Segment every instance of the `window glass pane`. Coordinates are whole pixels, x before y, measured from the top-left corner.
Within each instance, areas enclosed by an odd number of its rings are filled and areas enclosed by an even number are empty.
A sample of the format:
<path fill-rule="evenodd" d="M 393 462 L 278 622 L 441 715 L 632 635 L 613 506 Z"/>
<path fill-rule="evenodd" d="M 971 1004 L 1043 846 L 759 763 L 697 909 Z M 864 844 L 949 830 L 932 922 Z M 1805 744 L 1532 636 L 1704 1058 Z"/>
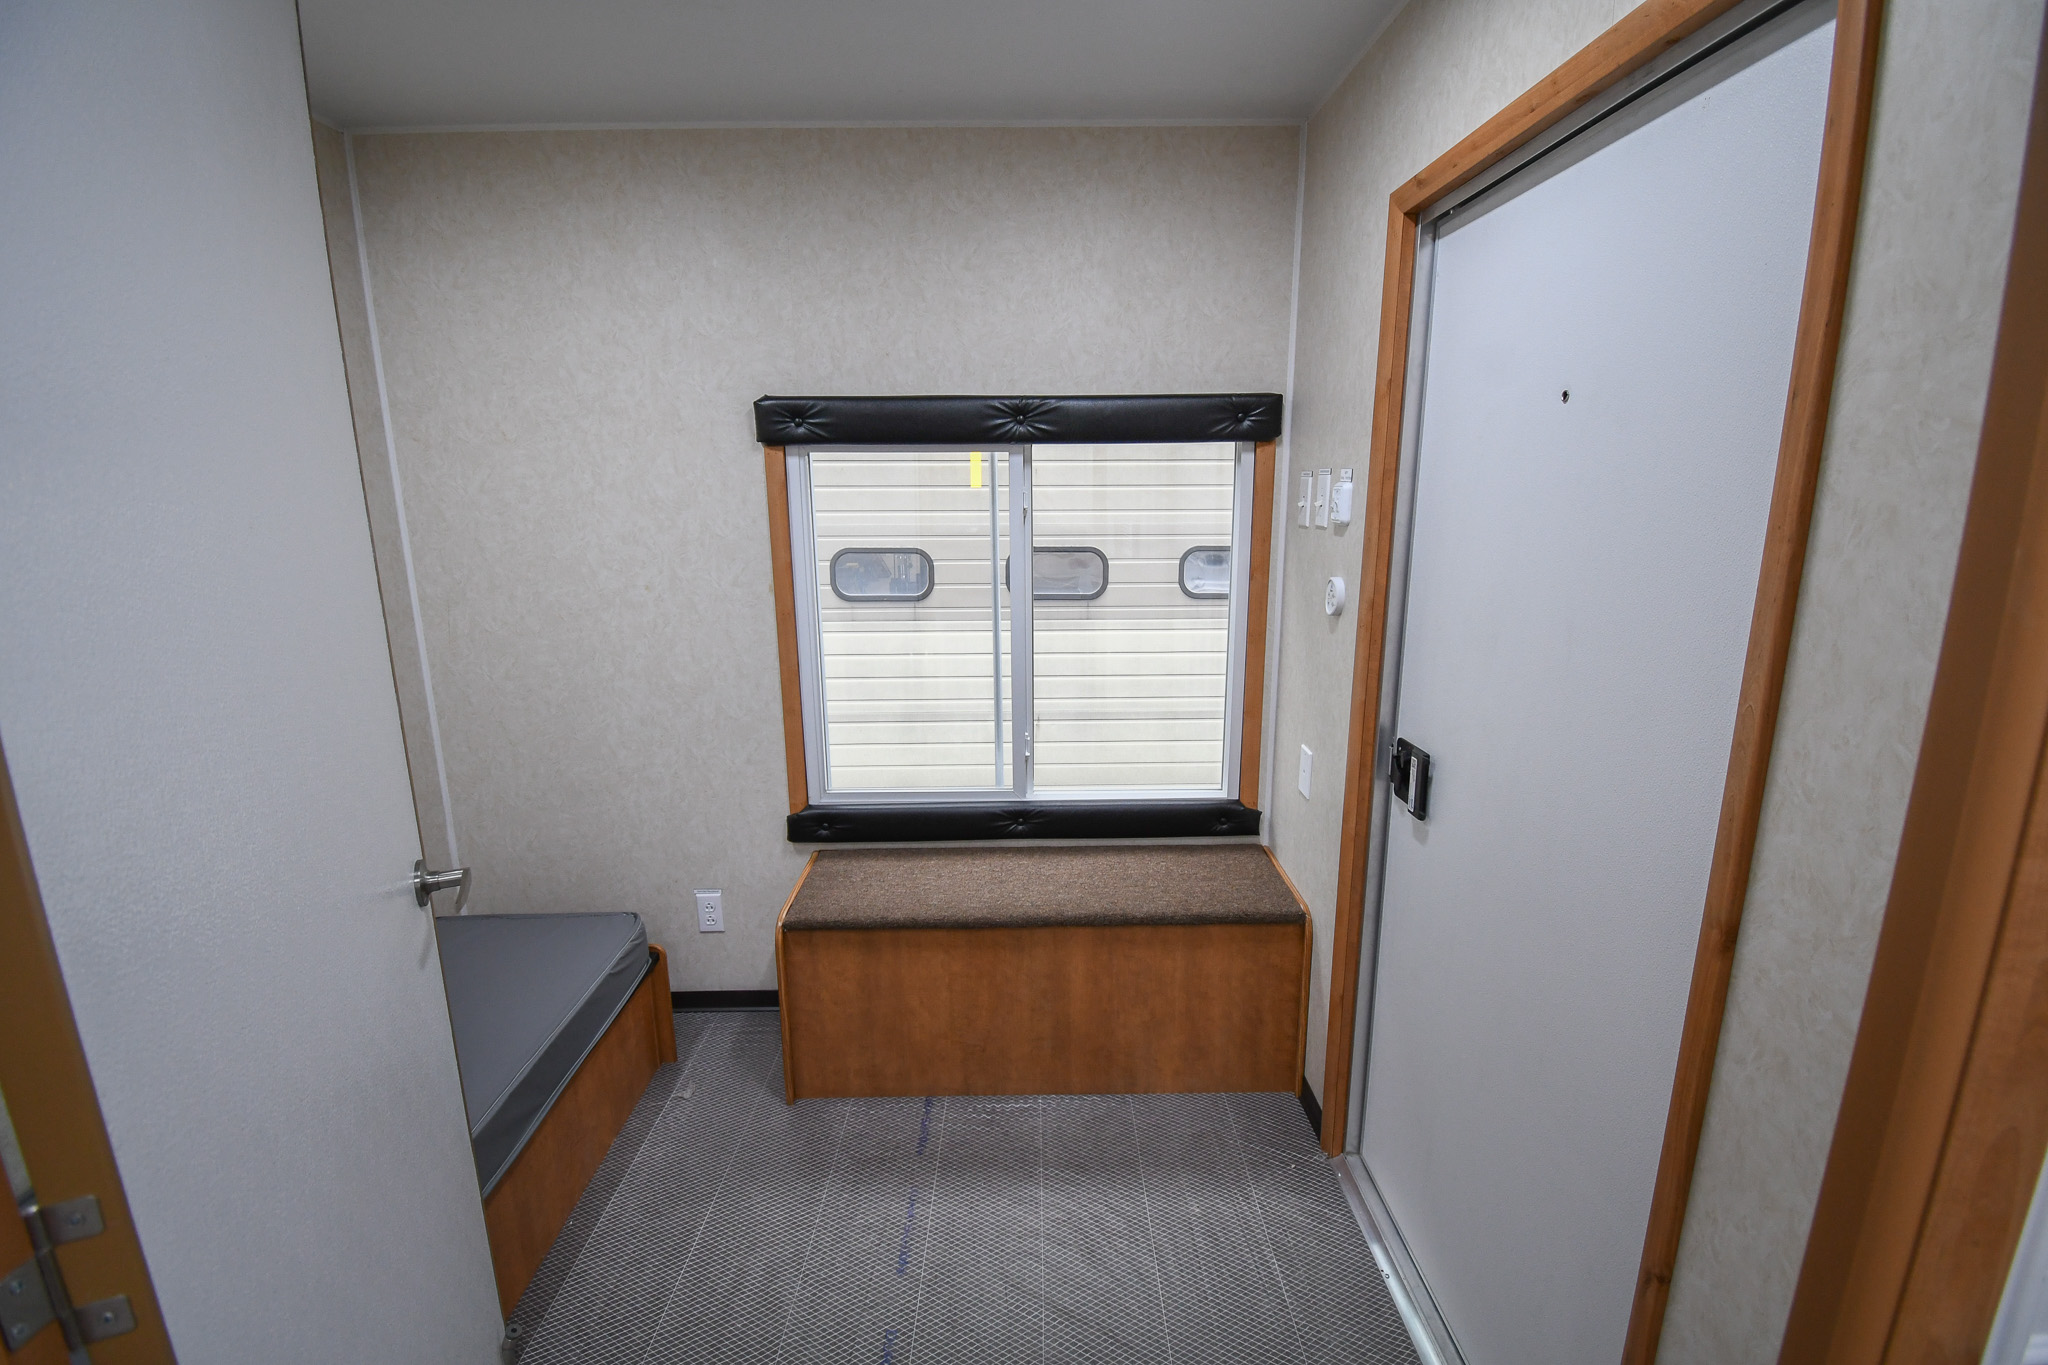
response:
<path fill-rule="evenodd" d="M 965 451 L 882 453 L 817 451 L 809 456 L 819 628 L 817 656 L 823 695 L 826 786 L 832 792 L 997 788 L 1010 786 L 1008 623 L 996 572 L 1008 550 L 1008 456 Z"/>
<path fill-rule="evenodd" d="M 1034 612 L 1035 790 L 1044 791 L 1179 789 L 1221 790 L 1224 766 L 1229 634 L 1228 572 L 1237 451 L 1230 442 L 1186 445 L 1034 446 L 1032 452 L 1033 532 L 1041 551 L 1063 546 L 1098 546 L 1113 569 L 1100 596 L 1088 601 L 1040 598 Z M 1183 555 L 1196 548 L 1222 551 L 1221 595 L 1192 597 L 1183 590 Z"/>
<path fill-rule="evenodd" d="M 829 580 L 833 593 L 844 601 L 920 601 L 931 594 L 933 583 L 933 565 L 929 555 L 920 549 L 848 549 L 838 550 L 829 561 Z"/>
<path fill-rule="evenodd" d="M 1038 547 L 1033 554 L 1033 600 L 1064 599 L 1093 600 L 1106 590 L 1108 578 L 1107 560 L 1101 551 L 1091 547 Z M 1009 582 L 1009 560 L 1004 560 L 1004 576 L 1006 587 Z"/>
<path fill-rule="evenodd" d="M 1181 591 L 1190 598 L 1215 598 L 1228 596 L 1230 584 L 1230 550 L 1228 546 L 1192 547 L 1181 556 L 1179 580 Z"/>

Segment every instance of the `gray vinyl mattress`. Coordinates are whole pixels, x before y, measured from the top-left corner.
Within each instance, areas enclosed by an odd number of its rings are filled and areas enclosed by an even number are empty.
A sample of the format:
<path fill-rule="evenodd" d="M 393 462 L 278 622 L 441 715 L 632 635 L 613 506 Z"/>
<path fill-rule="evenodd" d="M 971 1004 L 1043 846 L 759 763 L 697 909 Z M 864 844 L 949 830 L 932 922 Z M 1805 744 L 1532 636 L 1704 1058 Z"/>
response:
<path fill-rule="evenodd" d="M 650 965 L 645 928 L 638 914 L 618 913 L 454 916 L 435 920 L 457 1058 L 479 1180 L 485 1195 L 494 1188 L 583 1060 L 634 991 Z"/>
<path fill-rule="evenodd" d="M 1263 847 L 1252 845 L 1045 847 L 1014 849 L 829 849 L 818 852 L 782 921 L 789 930 L 1301 923 L 1305 916 L 1299 902 Z"/>

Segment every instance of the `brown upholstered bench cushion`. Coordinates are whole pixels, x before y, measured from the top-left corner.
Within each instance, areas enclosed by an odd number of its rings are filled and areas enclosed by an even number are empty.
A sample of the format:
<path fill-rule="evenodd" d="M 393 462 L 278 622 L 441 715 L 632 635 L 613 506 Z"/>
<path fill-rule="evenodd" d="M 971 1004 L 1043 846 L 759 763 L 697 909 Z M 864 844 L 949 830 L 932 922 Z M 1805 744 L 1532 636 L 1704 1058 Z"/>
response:
<path fill-rule="evenodd" d="M 1086 848 L 820 850 L 782 919 L 785 929 L 925 928 L 1300 923 L 1305 916 L 1292 891 L 1263 847 L 1241 845 Z"/>

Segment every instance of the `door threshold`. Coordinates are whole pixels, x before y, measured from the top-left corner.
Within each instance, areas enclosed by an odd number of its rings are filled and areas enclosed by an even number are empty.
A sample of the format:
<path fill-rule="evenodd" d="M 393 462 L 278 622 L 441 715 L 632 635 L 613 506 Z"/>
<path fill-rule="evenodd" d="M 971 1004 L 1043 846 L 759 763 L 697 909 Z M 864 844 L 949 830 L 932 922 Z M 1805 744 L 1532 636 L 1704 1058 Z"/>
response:
<path fill-rule="evenodd" d="M 1370 1174 L 1357 1154 L 1348 1152 L 1333 1160 L 1342 1188 L 1423 1365 L 1466 1365 L 1464 1360 Z"/>

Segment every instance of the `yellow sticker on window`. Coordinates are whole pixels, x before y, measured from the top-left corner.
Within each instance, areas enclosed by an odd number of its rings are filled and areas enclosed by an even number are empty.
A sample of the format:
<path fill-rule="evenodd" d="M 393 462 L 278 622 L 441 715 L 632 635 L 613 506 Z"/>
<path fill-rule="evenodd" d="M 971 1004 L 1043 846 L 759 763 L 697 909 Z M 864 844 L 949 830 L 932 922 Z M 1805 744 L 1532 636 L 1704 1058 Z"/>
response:
<path fill-rule="evenodd" d="M 969 453 L 970 469 L 970 486 L 974 489 L 979 489 L 983 487 L 983 452 L 975 451 Z"/>

